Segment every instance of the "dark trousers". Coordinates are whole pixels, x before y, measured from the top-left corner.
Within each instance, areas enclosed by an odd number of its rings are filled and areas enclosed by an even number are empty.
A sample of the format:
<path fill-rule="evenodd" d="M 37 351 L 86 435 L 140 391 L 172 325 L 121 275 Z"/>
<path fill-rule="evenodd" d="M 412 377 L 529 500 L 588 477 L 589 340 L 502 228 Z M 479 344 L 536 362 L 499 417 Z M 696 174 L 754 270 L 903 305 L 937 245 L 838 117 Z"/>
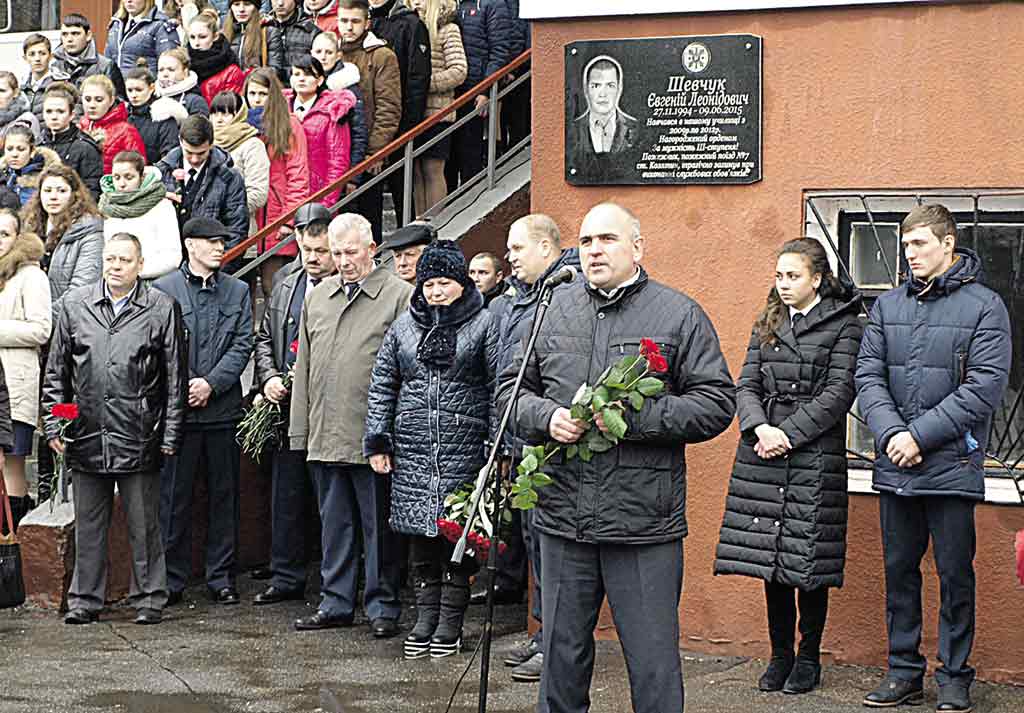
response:
<path fill-rule="evenodd" d="M 469 579 L 479 568 L 475 559 L 468 555 L 457 565 L 450 562 L 455 546 L 442 536 L 429 537 L 419 535 L 407 536 L 409 548 L 411 572 L 415 582 L 431 582 L 452 581 L 467 584 Z"/>
<path fill-rule="evenodd" d="M 358 197 L 355 201 L 354 210 L 368 220 L 371 225 L 374 242 L 379 246 L 382 242 L 383 208 L 383 182 L 376 184 Z M 373 177 L 369 174 L 364 174 L 367 181 Z"/>
<path fill-rule="evenodd" d="M 651 545 L 595 545 L 539 533 L 545 577 L 544 608 L 546 622 L 543 646 L 544 660 L 537 713 L 586 713 L 590 707 L 589 693 L 594 663 L 594 633 L 603 599 L 607 596 L 626 661 L 634 713 L 682 713 L 684 696 L 680 657 L 678 607 L 682 588 L 683 549 L 681 540 Z"/>
<path fill-rule="evenodd" d="M 205 473 L 207 485 L 208 521 L 205 574 L 207 586 L 214 591 L 234 585 L 239 519 L 239 481 L 240 453 L 235 438 L 235 427 L 206 430 L 187 429 L 177 456 L 165 458 L 161 487 L 160 519 L 166 551 L 168 588 L 172 591 L 182 591 L 187 584 L 192 570 L 192 520 L 193 488 L 197 475 Z"/>
<path fill-rule="evenodd" d="M 485 120 L 478 116 L 465 124 L 452 135 L 451 150 L 449 158 L 445 166 L 445 174 L 449 194 L 453 192 L 457 187 L 481 172 L 485 164 L 485 146 L 484 142 Z M 456 111 L 457 119 L 461 119 L 473 110 L 475 106 L 472 102 Z"/>
<path fill-rule="evenodd" d="M 801 635 L 799 647 L 799 658 L 815 663 L 820 663 L 820 647 L 827 616 L 828 600 L 828 587 L 821 587 L 810 591 L 800 590 L 794 591 L 794 587 L 765 581 L 765 590 L 769 630 L 772 646 L 772 656 L 791 660 L 793 657 L 794 631 L 797 625 L 797 612 L 799 608 L 799 628 Z"/>
<path fill-rule="evenodd" d="M 318 502 L 322 524 L 321 611 L 332 617 L 345 617 L 354 615 L 358 582 L 358 568 L 361 546 L 365 562 L 364 607 L 369 618 L 398 618 L 401 607 L 399 597 L 399 560 L 394 535 L 387 523 L 388 498 L 385 478 L 375 474 L 368 465 L 350 465 L 310 461 L 308 465 Z"/>
<path fill-rule="evenodd" d="M 514 592 L 522 592 L 526 585 L 527 567 L 528 559 L 523 534 L 522 510 L 512 509 L 512 522 L 508 529 L 506 548 L 503 552 L 498 554 L 497 562 L 496 585 L 502 590 Z"/>
<path fill-rule="evenodd" d="M 542 563 L 540 538 L 533 526 L 535 511 L 531 510 L 522 511 L 522 532 L 525 553 L 530 565 L 530 574 L 533 586 L 533 594 L 531 604 L 531 616 L 543 627 L 543 613 Z M 533 638 L 539 643 L 543 643 L 543 628 L 539 628 Z"/>
<path fill-rule="evenodd" d="M 976 672 L 967 663 L 973 643 L 975 615 L 975 576 L 973 566 L 976 545 L 974 515 L 975 501 L 953 496 L 905 497 L 883 492 L 880 496 L 880 515 L 885 561 L 887 623 L 889 643 L 888 665 L 892 675 L 905 680 L 921 680 L 926 670 L 926 659 L 919 652 L 922 624 L 920 563 L 931 539 L 940 582 L 939 647 L 938 656 L 942 664 L 934 674 L 940 686 L 953 682 L 969 686 Z"/>
<path fill-rule="evenodd" d="M 127 520 L 129 541 L 132 555 L 132 578 L 128 601 L 135 608 L 163 609 L 168 597 L 164 551 L 159 524 L 160 490 L 159 472 L 141 473 L 119 476 L 72 472 L 75 519 L 75 559 L 74 572 L 68 595 L 69 610 L 79 608 L 98 611 L 104 607 L 108 570 L 108 533 L 112 514 L 115 482 Z"/>
<path fill-rule="evenodd" d="M 306 581 L 306 532 L 309 497 L 311 486 L 307 472 L 305 451 L 279 450 L 272 454 L 271 531 L 271 554 L 270 567 L 272 574 L 270 585 L 288 591 L 304 589 Z"/>
<path fill-rule="evenodd" d="M 502 98 L 500 120 L 504 150 L 509 150 L 516 144 L 530 134 L 531 122 L 531 82 L 529 79 Z M 529 63 L 519 71 L 524 72 L 529 69 Z"/>

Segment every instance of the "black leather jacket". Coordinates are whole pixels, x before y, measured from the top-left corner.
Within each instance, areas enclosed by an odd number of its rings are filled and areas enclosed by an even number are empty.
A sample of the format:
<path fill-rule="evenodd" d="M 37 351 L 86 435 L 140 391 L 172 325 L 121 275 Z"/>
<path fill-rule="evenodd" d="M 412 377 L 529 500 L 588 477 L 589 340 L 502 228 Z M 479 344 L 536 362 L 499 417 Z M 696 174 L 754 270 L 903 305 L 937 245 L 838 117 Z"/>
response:
<path fill-rule="evenodd" d="M 105 293 L 103 281 L 70 290 L 57 315 L 43 387 L 42 402 L 46 438 L 58 438 L 60 422 L 49 414 L 53 405 L 73 401 L 79 406 L 79 415 L 66 430 L 68 467 L 90 473 L 118 475 L 158 470 L 161 462 L 161 448 L 176 450 L 180 442 L 186 405 L 188 380 L 185 339 L 180 309 L 173 299 L 140 281 L 133 295 L 115 318 Z"/>
<path fill-rule="evenodd" d="M 254 346 L 255 388 L 261 391 L 266 382 L 276 376 L 284 376 L 286 369 L 286 357 L 289 346 L 286 327 L 289 316 L 289 308 L 299 280 L 307 277 L 300 260 L 295 260 L 283 269 L 288 273 L 274 288 L 265 308 L 261 322 L 255 336 Z"/>

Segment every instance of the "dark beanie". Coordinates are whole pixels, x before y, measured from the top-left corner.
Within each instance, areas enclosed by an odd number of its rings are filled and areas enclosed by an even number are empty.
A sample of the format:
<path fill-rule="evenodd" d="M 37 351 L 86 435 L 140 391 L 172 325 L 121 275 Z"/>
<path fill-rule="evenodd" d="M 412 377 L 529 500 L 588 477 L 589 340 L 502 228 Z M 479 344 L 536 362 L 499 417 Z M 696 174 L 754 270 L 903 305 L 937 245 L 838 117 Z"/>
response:
<path fill-rule="evenodd" d="M 417 263 L 416 270 L 417 287 L 421 287 L 429 279 L 444 277 L 455 281 L 465 286 L 472 284 L 469 278 L 466 261 L 461 249 L 456 241 L 440 239 L 426 246 Z"/>

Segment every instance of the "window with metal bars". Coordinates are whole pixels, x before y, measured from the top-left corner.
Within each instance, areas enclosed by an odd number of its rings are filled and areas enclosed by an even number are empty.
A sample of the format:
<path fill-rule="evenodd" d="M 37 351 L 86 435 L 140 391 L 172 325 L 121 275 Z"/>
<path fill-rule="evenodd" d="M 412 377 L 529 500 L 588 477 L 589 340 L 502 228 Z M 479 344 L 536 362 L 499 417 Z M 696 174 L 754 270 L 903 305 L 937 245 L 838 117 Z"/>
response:
<path fill-rule="evenodd" d="M 813 192 L 805 195 L 806 233 L 817 237 L 830 247 L 837 272 L 847 274 L 863 293 L 868 311 L 879 294 L 902 282 L 906 267 L 900 246 L 899 225 L 905 215 L 918 203 L 941 203 L 953 212 L 958 224 L 957 244 L 977 251 L 984 265 L 986 285 L 1002 296 L 1010 315 L 1014 351 L 1009 384 L 1003 403 L 995 414 L 988 448 L 987 477 L 1015 479 L 1018 497 L 1024 503 L 1024 330 L 1024 189 L 994 190 L 847 192 Z M 858 415 L 855 404 L 849 419 L 848 446 L 853 464 L 868 467 L 874 456 L 872 435 Z"/>

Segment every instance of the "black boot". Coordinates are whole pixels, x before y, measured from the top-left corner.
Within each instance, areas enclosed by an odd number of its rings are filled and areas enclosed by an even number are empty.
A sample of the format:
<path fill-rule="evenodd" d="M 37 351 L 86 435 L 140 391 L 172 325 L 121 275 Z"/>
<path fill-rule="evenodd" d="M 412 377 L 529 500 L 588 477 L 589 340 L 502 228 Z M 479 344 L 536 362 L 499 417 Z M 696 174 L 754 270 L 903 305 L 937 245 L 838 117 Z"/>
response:
<path fill-rule="evenodd" d="M 799 591 L 798 596 L 800 617 L 799 626 L 801 637 L 796 663 L 783 688 L 783 693 L 794 694 L 809 693 L 821 683 L 820 648 L 827 615 L 828 589 L 824 587 L 815 590 Z"/>
<path fill-rule="evenodd" d="M 430 657 L 439 658 L 458 653 L 461 649 L 461 641 L 464 616 L 469 603 L 470 589 L 468 576 L 446 572 L 441 591 L 439 623 L 430 642 Z"/>
<path fill-rule="evenodd" d="M 772 655 L 768 667 L 757 683 L 759 690 L 767 692 L 781 691 L 794 667 L 794 644 L 796 620 L 796 606 L 793 589 L 787 586 L 766 582 L 765 587 L 769 632 L 771 641 Z"/>
<path fill-rule="evenodd" d="M 28 512 L 35 508 L 35 504 L 29 495 L 23 496 L 9 496 L 11 510 L 13 530 L 16 532 L 20 522 Z M 4 522 L 3 529 L 3 534 L 8 534 L 9 523 Z"/>
<path fill-rule="evenodd" d="M 417 620 L 415 625 L 404 641 L 404 655 L 406 659 L 416 659 L 430 655 L 431 639 L 437 629 L 440 612 L 441 592 L 441 582 L 437 580 L 423 580 L 417 579 L 415 583 L 415 594 L 417 613 Z"/>

